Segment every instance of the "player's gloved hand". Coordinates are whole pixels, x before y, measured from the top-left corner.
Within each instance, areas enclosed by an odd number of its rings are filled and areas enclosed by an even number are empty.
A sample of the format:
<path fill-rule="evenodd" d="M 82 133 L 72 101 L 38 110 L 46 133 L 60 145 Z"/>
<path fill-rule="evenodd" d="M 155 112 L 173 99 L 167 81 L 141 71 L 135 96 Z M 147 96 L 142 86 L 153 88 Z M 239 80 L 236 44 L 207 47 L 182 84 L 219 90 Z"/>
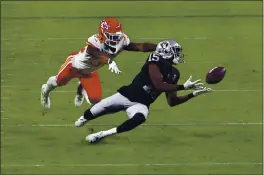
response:
<path fill-rule="evenodd" d="M 210 92 L 214 91 L 213 90 L 213 89 L 205 87 L 204 88 L 197 90 L 193 91 L 193 95 L 195 96 L 199 96 L 198 95 Z"/>
<path fill-rule="evenodd" d="M 112 72 L 117 73 L 115 74 L 120 74 L 121 72 L 117 66 L 117 64 L 113 61 L 111 61 L 110 58 L 108 62 L 109 66 L 109 70 Z"/>
<path fill-rule="evenodd" d="M 191 75 L 188 80 L 183 84 L 185 90 L 186 89 L 195 89 L 196 90 L 204 88 L 203 87 L 203 83 L 201 83 L 201 79 L 197 80 L 193 82 L 191 81 L 192 77 Z"/>

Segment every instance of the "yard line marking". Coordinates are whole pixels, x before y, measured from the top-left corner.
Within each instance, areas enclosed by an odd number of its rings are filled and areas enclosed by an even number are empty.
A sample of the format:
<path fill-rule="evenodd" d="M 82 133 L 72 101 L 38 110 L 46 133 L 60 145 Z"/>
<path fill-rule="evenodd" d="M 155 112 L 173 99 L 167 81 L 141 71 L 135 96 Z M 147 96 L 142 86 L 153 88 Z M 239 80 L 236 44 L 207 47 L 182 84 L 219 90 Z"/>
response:
<path fill-rule="evenodd" d="M 1 113 L 4 113 L 6 111 L 1 110 Z"/>
<path fill-rule="evenodd" d="M 169 163 L 171 164 L 155 163 L 137 164 L 133 163 L 123 164 L 23 164 L 3 164 L 0 166 L 5 167 L 51 167 L 55 166 L 60 167 L 119 167 L 138 166 L 202 166 L 221 165 L 238 165 L 242 166 L 249 165 L 263 165 L 263 163 L 261 162 L 194 162 L 190 163 L 186 162 L 180 162 L 178 163 Z"/>
<path fill-rule="evenodd" d="M 9 118 L 7 118 L 1 117 L 1 119 L 5 120 Z"/>
<path fill-rule="evenodd" d="M 13 82 L 10 80 L 3 80 L 2 78 L 1 82 Z"/>
<path fill-rule="evenodd" d="M 262 92 L 264 90 L 234 90 L 236 89 L 232 90 L 226 90 L 228 89 L 224 90 L 213 90 L 217 92 L 217 91 L 222 92 L 254 92 L 258 91 Z"/>
<path fill-rule="evenodd" d="M 77 91 L 73 91 L 61 90 L 57 90 L 56 92 L 56 90 L 53 92 L 64 93 L 72 93 Z"/>
<path fill-rule="evenodd" d="M 1 97 L 0 99 L 3 100 L 10 100 L 10 98 L 6 97 Z"/>
<path fill-rule="evenodd" d="M 157 123 L 143 124 L 140 126 L 220 126 L 237 125 L 263 125 L 263 123 L 251 122 L 218 122 L 220 123 L 214 122 L 216 123 Z M 34 124 L 30 125 L 22 124 L 19 124 L 15 125 L 1 125 L 1 127 L 75 127 L 74 124 Z M 89 123 L 85 125 L 88 126 L 116 126 L 116 124 L 91 124 Z"/>
<path fill-rule="evenodd" d="M 263 92 L 263 90 L 261 89 L 254 89 L 256 90 L 252 89 L 214 89 L 214 92 Z M 56 92 L 59 93 L 76 93 L 76 91 L 68 90 L 54 90 L 55 94 Z M 103 92 L 115 92 L 115 90 L 111 91 L 112 90 L 106 90 Z M 0 86 L 3 88 L 8 88 L 13 86 Z M 31 92 L 38 92 L 40 91 L 32 90 L 28 90 Z M 190 91 L 190 92 L 193 90 L 187 90 L 185 91 Z"/>
<path fill-rule="evenodd" d="M 188 64 L 214 64 L 217 62 L 210 62 L 204 61 L 206 62 L 185 62 L 186 64 L 190 63 Z M 143 61 L 138 61 L 134 63 L 138 64 L 142 64 L 146 62 Z"/>
<path fill-rule="evenodd" d="M 19 40 L 29 41 L 44 40 L 87 40 L 88 37 L 75 37 L 71 38 L 65 37 L 50 37 L 46 38 L 20 38 Z M 138 38 L 133 38 L 136 40 L 165 40 L 171 38 L 175 38 L 173 37 L 140 37 Z M 188 40 L 202 40 L 215 39 L 215 38 L 204 36 L 199 36 L 195 37 L 188 36 L 190 37 L 183 37 L 183 39 Z M 232 40 L 239 39 L 263 39 L 260 37 L 225 37 L 224 39 Z M 1 41 L 9 41 L 16 40 L 17 42 L 17 39 L 3 38 L 1 38 Z"/>
<path fill-rule="evenodd" d="M 243 89 L 239 90 L 233 89 L 227 90 L 229 89 L 225 89 L 221 90 L 215 90 L 213 91 L 220 92 L 260 92 L 264 91 L 260 89 L 258 90 L 245 90 L 247 89 L 241 90 Z M 77 91 L 64 91 L 56 90 L 58 91 L 55 90 L 54 92 L 64 93 L 75 92 Z M 115 92 L 113 91 L 104 91 L 107 92 Z M 186 91 L 190 91 L 192 90 L 188 90 Z"/>
<path fill-rule="evenodd" d="M 1 75 L 6 76 L 12 76 L 12 74 L 4 73 Z"/>

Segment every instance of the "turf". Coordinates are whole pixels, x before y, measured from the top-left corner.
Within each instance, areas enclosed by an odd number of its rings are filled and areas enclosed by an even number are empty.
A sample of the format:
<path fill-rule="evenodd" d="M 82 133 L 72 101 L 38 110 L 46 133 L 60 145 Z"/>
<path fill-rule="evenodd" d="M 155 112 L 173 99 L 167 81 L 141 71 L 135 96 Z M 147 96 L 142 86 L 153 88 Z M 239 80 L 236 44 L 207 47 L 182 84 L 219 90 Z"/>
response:
<path fill-rule="evenodd" d="M 262 42 L 262 3 L 258 1 L 211 2 L 207 1 L 175 2 L 101 2 L 13 2 L 3 1 L 1 5 L 1 140 L 1 169 L 3 174 L 145 174 L 262 174 Z M 183 105 L 173 108 L 168 107 L 163 95 L 153 104 L 146 124 L 133 131 L 106 139 L 96 145 L 89 145 L 84 140 L 91 127 L 98 131 L 117 125 L 127 118 L 124 112 L 103 117 L 82 128 L 73 128 L 73 122 L 89 107 L 86 103 L 80 108 L 75 108 L 73 102 L 76 90 L 77 80 L 73 80 L 66 86 L 56 90 L 52 95 L 52 106 L 50 110 L 43 110 L 40 104 L 40 87 L 51 75 L 55 75 L 68 54 L 83 47 L 87 38 L 97 32 L 99 21 L 105 16 L 117 16 L 124 26 L 124 30 L 134 42 L 158 42 L 163 39 L 176 39 L 184 48 L 186 64 L 177 66 L 181 72 L 181 84 L 192 74 L 194 79 L 200 78 L 205 79 L 206 72 L 212 67 L 224 66 L 228 69 L 224 81 L 216 85 L 207 85 L 216 91 L 194 99 Z M 117 88 L 128 83 L 140 69 L 148 54 L 140 53 L 123 52 L 116 60 L 123 73 L 119 76 L 109 73 L 106 66 L 99 71 L 105 97 L 115 92 Z"/>

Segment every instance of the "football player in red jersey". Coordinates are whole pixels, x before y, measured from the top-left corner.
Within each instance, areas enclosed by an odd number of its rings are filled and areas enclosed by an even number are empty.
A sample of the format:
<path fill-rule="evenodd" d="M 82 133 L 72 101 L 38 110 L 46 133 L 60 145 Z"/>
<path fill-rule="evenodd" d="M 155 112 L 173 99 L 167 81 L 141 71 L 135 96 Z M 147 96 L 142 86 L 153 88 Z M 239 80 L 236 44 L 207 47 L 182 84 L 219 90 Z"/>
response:
<path fill-rule="evenodd" d="M 115 56 L 123 50 L 131 51 L 150 52 L 155 50 L 157 45 L 150 43 L 135 43 L 131 42 L 128 36 L 124 33 L 122 29 L 122 24 L 116 19 L 111 17 L 107 17 L 101 21 L 99 27 L 99 32 L 96 34 L 89 37 L 87 41 L 87 45 L 83 48 L 77 53 L 73 53 L 68 56 L 65 62 L 61 67 L 57 75 L 50 77 L 46 83 L 42 85 L 41 92 L 41 103 L 44 108 L 50 108 L 50 94 L 56 87 L 66 85 L 71 79 L 75 78 L 79 78 L 80 82 L 75 99 L 75 105 L 79 107 L 82 103 L 85 95 L 90 103 L 95 104 L 102 99 L 102 90 L 99 77 L 97 70 L 106 64 L 109 66 L 109 70 L 117 74 L 121 72 L 113 59 Z"/>

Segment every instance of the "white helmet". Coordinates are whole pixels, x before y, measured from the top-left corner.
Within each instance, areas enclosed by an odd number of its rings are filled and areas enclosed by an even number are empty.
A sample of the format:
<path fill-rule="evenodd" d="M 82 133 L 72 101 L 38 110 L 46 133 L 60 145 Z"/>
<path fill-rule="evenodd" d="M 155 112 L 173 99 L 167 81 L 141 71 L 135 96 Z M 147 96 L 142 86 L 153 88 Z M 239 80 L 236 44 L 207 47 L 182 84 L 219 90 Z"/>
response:
<path fill-rule="evenodd" d="M 175 64 L 184 63 L 184 54 L 182 52 L 182 47 L 176 41 L 172 40 L 167 40 L 160 42 L 157 46 L 155 52 L 162 56 L 162 58 L 167 59 L 171 59 L 174 65 Z"/>

